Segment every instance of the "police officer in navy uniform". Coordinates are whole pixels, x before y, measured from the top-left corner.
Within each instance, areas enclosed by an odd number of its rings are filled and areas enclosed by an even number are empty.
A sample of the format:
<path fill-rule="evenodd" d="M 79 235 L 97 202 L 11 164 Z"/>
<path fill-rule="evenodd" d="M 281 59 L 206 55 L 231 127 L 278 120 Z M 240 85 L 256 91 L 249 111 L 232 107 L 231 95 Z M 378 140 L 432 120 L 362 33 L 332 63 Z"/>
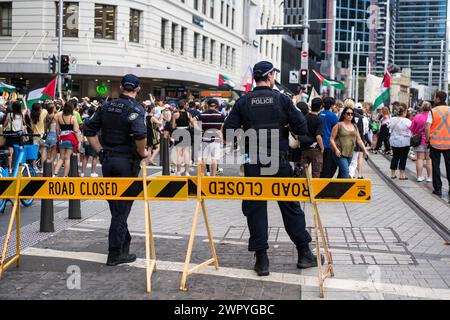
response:
<path fill-rule="evenodd" d="M 146 140 L 147 132 L 145 124 L 145 112 L 143 108 L 135 99 L 141 88 L 139 80 L 135 75 L 129 74 L 122 78 L 120 87 L 121 93 L 119 98 L 105 103 L 85 124 L 84 133 L 90 144 L 99 155 L 102 166 L 103 177 L 137 177 L 140 170 L 140 160 L 148 157 L 148 152 L 146 148 Z M 127 221 L 133 201 L 108 201 L 112 216 L 109 234 L 109 250 L 107 265 L 112 266 L 124 263 L 129 263 L 136 260 L 136 255 L 129 253 L 131 238 L 128 228 Z M 101 144 L 97 135 L 101 129 Z"/>
<path fill-rule="evenodd" d="M 235 104 L 224 124 L 224 134 L 226 138 L 226 131 L 231 129 L 235 130 L 241 128 L 245 131 L 250 129 L 259 130 L 264 129 L 271 130 L 267 143 L 270 152 L 270 135 L 275 133 L 279 138 L 279 167 L 276 176 L 281 177 L 291 177 L 293 172 L 289 162 L 288 153 L 289 149 L 288 136 L 289 132 L 288 125 L 293 133 L 300 136 L 307 134 L 307 123 L 303 114 L 295 108 L 292 101 L 288 97 L 273 89 L 275 82 L 276 72 L 281 72 L 270 63 L 264 60 L 255 65 L 253 70 L 256 87 L 253 91 L 240 98 Z M 268 243 L 268 230 L 267 201 L 250 201 L 244 200 L 242 204 L 242 210 L 247 219 L 250 234 L 248 250 L 255 252 L 256 260 L 254 269 L 259 276 L 269 276 L 269 260 L 267 255 Z M 305 216 L 298 202 L 279 201 L 278 203 L 287 233 L 297 248 L 298 254 L 298 260 L 297 267 L 302 269 L 317 266 L 317 257 L 313 255 L 309 247 L 311 236 L 306 230 Z M 244 172 L 246 177 L 255 177 L 262 176 L 261 169 L 266 165 L 259 159 L 260 151 L 258 147 L 258 159 L 251 159 L 251 154 L 248 162 L 244 164 Z M 247 142 L 245 147 L 246 151 L 255 147 Z M 262 135 L 258 135 L 259 140 Z"/>

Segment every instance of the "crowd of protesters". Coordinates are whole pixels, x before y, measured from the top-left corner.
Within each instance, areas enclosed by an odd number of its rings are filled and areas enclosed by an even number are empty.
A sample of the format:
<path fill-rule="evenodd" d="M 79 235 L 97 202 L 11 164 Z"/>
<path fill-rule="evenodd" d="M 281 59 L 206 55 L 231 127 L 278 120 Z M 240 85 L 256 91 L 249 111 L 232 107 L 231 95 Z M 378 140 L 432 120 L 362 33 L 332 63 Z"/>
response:
<path fill-rule="evenodd" d="M 308 103 L 300 101 L 295 105 L 306 117 L 308 128 L 308 135 L 296 138 L 298 143 L 291 150 L 291 160 L 294 166 L 296 175 L 304 176 L 304 166 L 311 165 L 313 177 L 330 178 L 334 177 L 363 179 L 363 163 L 369 152 L 391 155 L 390 174 L 391 179 L 407 180 L 406 171 L 406 164 L 409 158 L 416 161 L 417 182 L 432 182 L 435 190 L 442 184 L 433 181 L 433 172 L 437 181 L 437 169 L 432 166 L 429 142 L 426 135 L 426 128 L 431 125 L 430 115 L 434 106 L 446 105 L 447 98 L 444 92 L 437 92 L 434 101 L 422 101 L 416 110 L 408 108 L 406 104 L 395 102 L 391 105 L 375 109 L 371 103 L 356 103 L 351 99 L 336 101 L 333 97 L 316 98 Z M 161 151 L 161 141 L 164 137 L 176 154 L 176 161 L 172 159 L 172 174 L 189 176 L 199 158 L 205 164 L 204 171 L 209 175 L 216 175 L 222 171 L 219 165 L 224 143 L 221 131 L 225 119 L 233 104 L 215 98 L 202 100 L 191 97 L 185 100 L 148 100 L 141 103 L 146 112 L 147 142 L 149 151 L 148 164 L 154 166 Z M 53 165 L 53 176 L 65 176 L 69 175 L 71 154 L 78 154 L 81 177 L 87 174 L 88 164 L 91 160 L 90 177 L 96 177 L 97 155 L 83 135 L 83 125 L 101 106 L 100 102 L 85 97 L 80 101 L 75 97 L 65 101 L 61 99 L 28 105 L 22 101 L 12 101 L 3 105 L 0 111 L 0 122 L 3 132 L 13 132 L 22 131 L 39 135 L 25 143 L 37 145 L 41 159 L 32 161 L 37 173 L 42 172 L 37 162 L 50 161 Z M 11 171 L 15 145 L 19 144 L 17 138 L 9 137 L 3 140 L 3 147 L 9 149 L 10 153 L 8 164 Z M 194 150 L 194 129 L 203 132 L 200 150 Z M 191 141 L 183 141 L 181 136 L 191 136 Z M 183 130 L 191 135 L 183 135 Z M 194 154 L 200 155 L 197 159 Z"/>
<path fill-rule="evenodd" d="M 83 98 L 81 104 L 75 96 L 67 101 L 61 98 L 53 101 L 49 100 L 34 103 L 30 106 L 23 100 L 10 101 L 1 105 L 0 120 L 2 131 L 6 133 L 15 133 L 20 132 L 38 135 L 30 139 L 24 138 L 24 143 L 38 146 L 39 158 L 32 161 L 36 173 L 42 173 L 42 165 L 46 160 L 52 163 L 53 176 L 69 176 L 71 154 L 78 154 L 78 159 L 81 164 L 80 176 L 84 177 L 87 167 L 88 160 L 92 159 L 91 171 L 90 176 L 97 177 L 96 168 L 97 156 L 84 137 L 82 133 L 84 121 L 93 114 L 101 104 L 95 100 L 91 103 L 88 97 Z M 8 167 L 11 174 L 14 155 L 14 146 L 19 144 L 19 137 L 7 137 L 1 147 L 9 149 Z"/>

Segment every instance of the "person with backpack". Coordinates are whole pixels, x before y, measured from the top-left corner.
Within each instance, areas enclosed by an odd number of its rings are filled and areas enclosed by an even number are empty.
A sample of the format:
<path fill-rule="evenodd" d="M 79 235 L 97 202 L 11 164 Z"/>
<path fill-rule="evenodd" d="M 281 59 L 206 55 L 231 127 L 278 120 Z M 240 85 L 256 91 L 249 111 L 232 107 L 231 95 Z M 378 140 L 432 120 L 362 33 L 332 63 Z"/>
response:
<path fill-rule="evenodd" d="M 364 179 L 362 174 L 363 170 L 363 154 L 359 145 L 356 145 L 352 159 L 349 169 L 350 177 L 353 178 L 357 177 L 359 179 Z M 363 113 L 362 107 L 359 103 L 354 110 L 355 114 L 355 121 L 361 138 L 364 143 L 365 141 L 364 135 L 366 134 L 366 129 L 368 126 L 366 122 L 367 120 Z M 356 170 L 358 174 L 356 177 Z"/>
<path fill-rule="evenodd" d="M 425 132 L 427 121 L 428 115 L 431 110 L 431 104 L 425 100 L 420 108 L 421 112 L 414 117 L 410 129 L 413 137 L 416 136 L 420 136 L 419 145 L 412 145 L 416 154 L 416 164 L 417 182 L 421 182 L 425 180 L 423 173 L 423 167 L 424 161 L 426 161 L 427 179 L 425 181 L 429 183 L 432 182 L 432 162 L 430 156 L 430 149 L 426 142 Z"/>
<path fill-rule="evenodd" d="M 320 178 L 320 174 L 322 170 L 324 147 L 322 137 L 323 123 L 318 114 L 322 107 L 323 102 L 321 98 L 314 98 L 311 103 L 311 110 L 305 117 L 307 121 L 308 132 L 308 136 L 300 136 L 301 162 L 302 165 L 305 170 L 307 166 L 311 165 L 312 169 L 312 178 Z M 305 172 L 304 170 L 302 176 L 306 176 Z"/>
<path fill-rule="evenodd" d="M 11 106 L 11 110 L 7 114 L 4 121 L 4 133 L 17 133 L 21 131 L 25 133 L 27 132 L 25 122 L 24 115 L 22 111 L 22 102 L 17 100 L 12 102 Z M 14 152 L 14 145 L 19 145 L 20 138 L 16 137 L 7 137 L 5 145 L 9 151 L 9 157 L 8 161 L 9 169 L 9 174 L 12 175 L 12 163 Z"/>

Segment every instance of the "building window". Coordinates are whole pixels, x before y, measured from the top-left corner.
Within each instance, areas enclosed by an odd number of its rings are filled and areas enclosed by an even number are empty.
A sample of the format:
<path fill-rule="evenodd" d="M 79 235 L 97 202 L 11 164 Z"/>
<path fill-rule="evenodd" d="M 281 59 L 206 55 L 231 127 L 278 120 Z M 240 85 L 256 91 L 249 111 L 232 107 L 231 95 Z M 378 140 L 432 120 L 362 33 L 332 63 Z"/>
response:
<path fill-rule="evenodd" d="M 207 0 L 203 0 L 202 3 L 202 11 L 205 16 L 207 13 Z"/>
<path fill-rule="evenodd" d="M 164 49 L 166 48 L 166 38 L 167 28 L 168 20 L 164 19 L 162 19 L 161 22 L 161 48 Z"/>
<path fill-rule="evenodd" d="M 12 2 L 0 2 L 0 36 L 11 36 L 12 34 Z"/>
<path fill-rule="evenodd" d="M 197 10 L 198 10 L 199 0 L 194 0 L 194 9 Z"/>
<path fill-rule="evenodd" d="M 223 24 L 224 12 L 224 1 L 221 1 L 221 10 L 220 23 Z"/>
<path fill-rule="evenodd" d="M 140 29 L 140 27 L 141 11 L 134 9 L 130 9 L 130 35 L 129 41 L 132 42 L 139 43 Z"/>
<path fill-rule="evenodd" d="M 231 65 L 232 70 L 235 70 L 236 64 L 236 49 L 232 49 Z"/>
<path fill-rule="evenodd" d="M 269 53 L 269 42 L 270 41 L 266 40 L 266 45 L 265 50 L 266 48 L 265 53 L 266 57 L 268 57 Z"/>
<path fill-rule="evenodd" d="M 210 63 L 213 64 L 214 64 L 215 60 L 214 62 L 214 54 L 215 50 L 216 42 L 215 40 L 211 40 L 210 47 Z"/>
<path fill-rule="evenodd" d="M 227 46 L 226 51 L 226 63 L 225 61 L 226 68 L 228 68 L 230 64 L 230 48 L 231 47 Z"/>
<path fill-rule="evenodd" d="M 263 50 L 263 38 L 264 37 L 260 36 L 259 48 L 259 52 L 262 54 Z"/>
<path fill-rule="evenodd" d="M 220 66 L 223 66 L 223 62 L 224 58 L 223 60 L 224 48 L 224 44 L 221 44 L 220 47 L 220 59 L 219 57 Z"/>
<path fill-rule="evenodd" d="M 226 25 L 228 28 L 229 24 L 229 13 L 230 5 L 227 4 L 226 9 Z"/>
<path fill-rule="evenodd" d="M 95 4 L 95 38 L 107 39 L 114 40 L 115 38 L 116 7 L 109 5 Z"/>
<path fill-rule="evenodd" d="M 63 9 L 63 37 L 78 37 L 78 18 L 79 6 L 77 2 L 64 2 Z M 59 4 L 60 3 L 56 2 L 56 36 L 59 37 Z"/>
<path fill-rule="evenodd" d="M 215 0 L 211 0 L 210 3 L 210 18 L 213 19 L 214 19 L 214 10 Z"/>
<path fill-rule="evenodd" d="M 273 61 L 274 57 L 274 44 L 272 44 L 271 47 L 271 58 Z"/>
<path fill-rule="evenodd" d="M 194 47 L 193 56 L 194 58 L 198 58 L 198 47 L 199 39 L 200 35 L 198 33 L 194 33 Z"/>
<path fill-rule="evenodd" d="M 171 50 L 173 51 L 175 50 L 176 36 L 178 25 L 174 23 L 172 23 L 171 34 Z"/>
<path fill-rule="evenodd" d="M 206 61 L 206 56 L 207 44 L 208 38 L 204 36 L 203 35 L 202 44 L 202 60 L 205 61 Z"/>
<path fill-rule="evenodd" d="M 181 30 L 181 37 L 180 50 L 181 54 L 184 54 L 185 40 L 186 36 L 187 28 L 182 27 Z"/>
<path fill-rule="evenodd" d="M 235 25 L 235 10 L 236 9 L 232 8 L 231 23 L 231 27 L 234 31 Z"/>

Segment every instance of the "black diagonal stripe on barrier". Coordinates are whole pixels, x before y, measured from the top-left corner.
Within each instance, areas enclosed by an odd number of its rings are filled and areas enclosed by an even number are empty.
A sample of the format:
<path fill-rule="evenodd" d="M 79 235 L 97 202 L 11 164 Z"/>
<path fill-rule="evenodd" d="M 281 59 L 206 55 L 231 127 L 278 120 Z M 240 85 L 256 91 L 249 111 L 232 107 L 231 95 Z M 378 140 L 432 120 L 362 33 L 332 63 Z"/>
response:
<path fill-rule="evenodd" d="M 0 195 L 4 193 L 13 182 L 14 181 L 0 181 Z"/>
<path fill-rule="evenodd" d="M 353 182 L 330 182 L 325 188 L 320 191 L 318 195 L 315 196 L 316 199 L 340 199 L 351 187 L 355 185 L 355 183 Z"/>
<path fill-rule="evenodd" d="M 120 197 L 132 197 L 130 198 L 136 197 L 141 193 L 143 192 L 143 185 L 142 181 L 134 181 L 122 194 Z M 146 184 L 150 183 L 150 181 Z"/>
<path fill-rule="evenodd" d="M 168 183 L 156 196 L 156 198 L 174 198 L 178 193 L 185 185 L 186 183 L 183 181 L 171 181 L 173 182 L 168 182 Z"/>
<path fill-rule="evenodd" d="M 45 180 L 39 180 L 37 181 L 30 181 L 22 190 L 19 195 L 20 196 L 30 196 L 30 197 L 36 194 L 38 191 L 46 182 Z"/>
<path fill-rule="evenodd" d="M 188 195 L 191 196 L 197 196 L 197 183 L 190 179 L 188 179 Z M 205 196 L 205 194 L 202 190 L 202 196 Z"/>

